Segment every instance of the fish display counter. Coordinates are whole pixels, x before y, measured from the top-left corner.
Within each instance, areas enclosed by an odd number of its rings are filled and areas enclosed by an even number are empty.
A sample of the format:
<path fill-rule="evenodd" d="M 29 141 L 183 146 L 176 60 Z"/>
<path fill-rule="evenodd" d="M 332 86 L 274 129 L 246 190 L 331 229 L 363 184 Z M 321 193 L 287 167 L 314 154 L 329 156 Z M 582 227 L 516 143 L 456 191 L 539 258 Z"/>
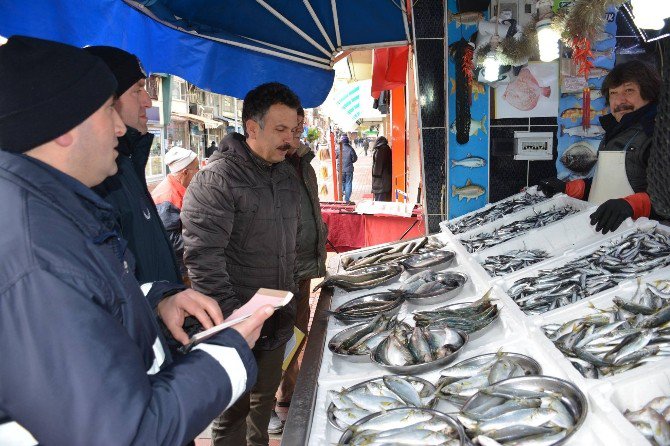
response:
<path fill-rule="evenodd" d="M 670 229 L 647 219 L 625 222 L 619 230 L 606 235 L 594 232 L 588 217 L 595 207 L 560 194 L 548 199 L 532 190 L 474 212 L 441 224 L 442 232 L 431 236 L 365 248 L 331 258 L 324 281 L 283 438 L 284 444 L 377 444 L 391 441 L 398 444 L 536 444 L 599 445 L 670 444 L 670 391 L 666 369 L 670 362 Z M 484 232 L 504 240 L 475 250 L 467 242 Z M 504 229 L 531 216 L 539 219 L 532 226 L 508 234 Z M 542 220 L 541 213 L 572 206 L 571 212 Z M 628 401 L 625 392 L 636 393 L 639 386 L 639 395 Z"/>

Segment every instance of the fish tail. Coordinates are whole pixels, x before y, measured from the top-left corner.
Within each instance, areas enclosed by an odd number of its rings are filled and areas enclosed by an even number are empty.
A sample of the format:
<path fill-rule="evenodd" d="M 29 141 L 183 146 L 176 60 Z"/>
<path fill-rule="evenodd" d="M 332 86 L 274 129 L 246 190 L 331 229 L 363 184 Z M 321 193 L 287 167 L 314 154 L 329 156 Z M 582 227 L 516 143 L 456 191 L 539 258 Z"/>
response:
<path fill-rule="evenodd" d="M 480 125 L 481 123 L 481 128 L 484 134 L 487 134 L 486 125 L 486 121 L 487 117 L 486 113 L 481 120 Z"/>
<path fill-rule="evenodd" d="M 452 197 L 455 197 L 457 194 L 457 189 L 456 185 L 452 185 Z"/>
<path fill-rule="evenodd" d="M 545 87 L 542 87 L 542 92 L 543 96 L 548 97 L 546 98 L 550 97 L 551 93 L 551 87 L 549 86 Z"/>
<path fill-rule="evenodd" d="M 559 135 L 562 136 L 564 135 L 565 126 L 562 123 L 559 127 L 559 133 L 560 131 Z"/>
<path fill-rule="evenodd" d="M 448 8 L 447 10 L 447 22 L 449 23 L 453 21 L 453 14 Z"/>
<path fill-rule="evenodd" d="M 452 166 L 452 168 L 456 166 L 457 165 L 457 161 L 455 160 L 451 160 L 452 164 L 451 168 Z"/>

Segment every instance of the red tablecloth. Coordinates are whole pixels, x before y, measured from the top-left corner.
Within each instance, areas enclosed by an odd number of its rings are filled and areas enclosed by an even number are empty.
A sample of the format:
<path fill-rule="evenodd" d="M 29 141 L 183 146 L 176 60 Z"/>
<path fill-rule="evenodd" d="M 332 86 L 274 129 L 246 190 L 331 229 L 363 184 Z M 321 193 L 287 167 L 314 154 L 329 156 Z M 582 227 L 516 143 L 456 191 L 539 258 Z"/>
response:
<path fill-rule="evenodd" d="M 419 237 L 426 234 L 426 230 L 422 213 L 418 210 L 410 217 L 402 217 L 386 215 L 363 215 L 353 213 L 351 208 L 343 205 L 321 204 L 323 218 L 329 229 L 328 239 L 339 253 L 368 246 L 394 241 Z M 327 243 L 327 249 L 333 251 L 333 246 Z"/>

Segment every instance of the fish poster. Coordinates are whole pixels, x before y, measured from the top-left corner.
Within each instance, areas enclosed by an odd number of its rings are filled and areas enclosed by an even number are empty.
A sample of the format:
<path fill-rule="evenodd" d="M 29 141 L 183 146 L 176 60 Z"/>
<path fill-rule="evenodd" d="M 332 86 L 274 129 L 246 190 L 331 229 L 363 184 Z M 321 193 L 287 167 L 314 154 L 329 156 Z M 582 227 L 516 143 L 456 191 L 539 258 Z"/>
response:
<path fill-rule="evenodd" d="M 604 129 L 600 126 L 599 117 L 610 113 L 600 90 L 605 77 L 615 64 L 616 26 L 616 9 L 611 9 L 606 13 L 604 30 L 598 34 L 591 48 L 593 66 L 587 79 L 577 74 L 575 64 L 569 57 L 569 52 L 563 49 L 560 64 L 560 91 L 557 136 L 558 140 L 556 165 L 558 178 L 566 181 L 583 178 L 592 178 L 598 158 L 598 147 L 604 135 Z M 590 126 L 586 128 L 582 125 L 583 111 L 583 90 L 587 85 L 590 90 Z"/>
<path fill-rule="evenodd" d="M 521 68 L 520 73 L 507 84 L 498 86 L 495 90 L 495 119 L 551 116 L 556 116 L 559 102 L 559 91 L 558 84 L 559 76 L 557 63 L 529 62 L 527 66 Z"/>
<path fill-rule="evenodd" d="M 489 87 L 473 80 L 470 113 L 470 129 L 468 142 L 464 144 L 457 143 L 455 122 L 456 114 L 456 73 L 457 67 L 452 57 L 449 57 L 447 78 L 445 88 L 448 92 L 448 144 L 446 156 L 445 177 L 445 186 L 443 199 L 447 207 L 447 218 L 452 219 L 485 206 L 488 200 L 489 168 L 489 128 L 490 124 L 489 109 Z M 449 46 L 463 38 L 469 40 L 477 30 L 477 22 L 488 17 L 488 12 L 483 13 L 471 12 L 459 13 L 456 0 L 447 0 L 448 9 L 447 20 Z"/>

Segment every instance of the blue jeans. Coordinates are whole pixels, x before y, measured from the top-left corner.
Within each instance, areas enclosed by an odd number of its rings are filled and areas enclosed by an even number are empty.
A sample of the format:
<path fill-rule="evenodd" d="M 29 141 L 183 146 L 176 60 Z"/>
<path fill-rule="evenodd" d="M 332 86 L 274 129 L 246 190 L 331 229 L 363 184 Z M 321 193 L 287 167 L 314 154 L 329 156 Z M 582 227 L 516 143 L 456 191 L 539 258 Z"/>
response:
<path fill-rule="evenodd" d="M 349 202 L 352 191 L 353 177 L 353 172 L 342 172 L 342 178 L 344 197 L 344 202 Z"/>

